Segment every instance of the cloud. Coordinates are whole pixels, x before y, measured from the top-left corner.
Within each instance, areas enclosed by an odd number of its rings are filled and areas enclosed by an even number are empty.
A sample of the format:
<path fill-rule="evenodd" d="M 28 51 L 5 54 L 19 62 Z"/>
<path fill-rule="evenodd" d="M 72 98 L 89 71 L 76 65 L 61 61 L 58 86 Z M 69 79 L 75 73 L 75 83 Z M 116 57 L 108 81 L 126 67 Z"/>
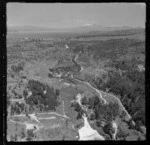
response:
<path fill-rule="evenodd" d="M 84 26 L 92 26 L 94 24 L 87 23 L 85 24 L 82 25 Z"/>
<path fill-rule="evenodd" d="M 72 18 L 68 19 L 65 19 L 62 21 L 66 22 L 70 22 L 73 23 L 71 22 L 76 23 L 85 23 L 86 21 L 81 19 L 77 19 Z"/>
<path fill-rule="evenodd" d="M 78 19 L 79 18 L 75 19 L 64 19 L 63 22 L 71 24 L 79 25 L 82 26 L 80 25 L 85 26 L 90 26 L 96 24 L 97 24 L 97 22 L 92 20 Z"/>

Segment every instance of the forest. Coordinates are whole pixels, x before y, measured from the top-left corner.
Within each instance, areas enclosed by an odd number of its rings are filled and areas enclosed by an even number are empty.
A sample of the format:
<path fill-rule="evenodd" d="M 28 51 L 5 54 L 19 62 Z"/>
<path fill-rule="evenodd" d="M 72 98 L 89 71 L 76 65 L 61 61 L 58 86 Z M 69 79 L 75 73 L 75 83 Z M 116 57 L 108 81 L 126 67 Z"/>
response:
<path fill-rule="evenodd" d="M 118 104 L 116 103 L 103 104 L 102 100 L 97 95 L 91 96 L 93 97 L 87 98 L 85 95 L 81 100 L 82 105 L 87 107 L 89 111 L 90 110 L 94 110 L 91 112 L 90 111 L 86 112 L 77 102 L 73 102 L 71 105 L 71 107 L 74 107 L 75 111 L 77 111 L 78 112 L 77 117 L 77 119 L 81 119 L 84 113 L 85 114 L 87 115 L 89 120 L 91 121 L 95 121 L 97 127 L 102 127 L 105 135 L 106 134 L 108 134 L 109 138 L 108 136 L 109 140 L 111 138 L 113 133 L 114 133 L 114 130 L 112 126 L 112 121 L 114 121 L 116 117 L 120 115 L 120 108 Z M 104 124 L 103 128 L 102 125 L 104 121 L 105 125 Z"/>
<path fill-rule="evenodd" d="M 145 125 L 145 70 L 140 71 L 138 68 L 139 64 L 145 67 L 145 61 L 144 63 L 145 53 L 145 43 L 143 40 L 135 39 L 123 38 L 125 39 L 112 39 L 104 41 L 98 41 L 94 43 L 91 45 L 92 41 L 87 41 L 86 45 L 81 43 L 78 44 L 73 50 L 74 53 L 82 53 L 86 54 L 90 57 L 92 57 L 95 61 L 96 62 L 105 60 L 109 60 L 105 64 L 103 70 L 107 71 L 107 77 L 108 79 L 104 81 L 101 75 L 95 78 L 89 75 L 86 81 L 90 82 L 90 83 L 98 89 L 101 90 L 112 93 L 120 98 L 120 99 L 122 103 L 125 107 L 136 123 L 137 124 L 137 128 L 142 125 Z M 113 70 L 106 70 L 104 69 L 106 68 L 107 69 L 107 67 L 111 68 Z"/>
<path fill-rule="evenodd" d="M 35 80 L 29 80 L 28 85 L 29 86 L 27 86 L 32 93 L 33 94 L 29 97 L 25 97 L 27 98 L 25 99 L 27 104 L 28 104 L 32 107 L 33 106 L 38 106 L 36 107 L 43 111 L 54 110 L 55 110 L 55 109 L 59 104 L 59 90 L 57 89 L 54 90 L 54 88 L 47 85 Z M 46 90 L 46 93 L 44 93 L 44 90 Z"/>
<path fill-rule="evenodd" d="M 98 78 L 96 83 L 94 84 L 96 85 L 98 89 L 105 91 L 106 91 L 106 89 L 118 96 L 119 96 L 121 101 L 129 113 L 132 117 L 135 122 L 136 122 L 137 126 L 145 125 L 145 73 L 144 71 L 140 72 L 136 69 L 133 67 L 129 67 L 130 63 L 128 66 L 128 69 L 124 72 L 121 74 L 123 75 L 119 75 L 119 73 L 112 73 L 108 75 L 109 79 L 106 83 L 101 80 L 101 78 Z M 122 65 L 121 67 L 123 67 Z"/>
<path fill-rule="evenodd" d="M 143 54 L 144 56 L 145 51 L 144 46 L 145 48 L 145 42 L 143 40 L 131 39 L 125 38 L 123 39 L 112 39 L 104 41 L 96 41 L 98 42 L 92 41 L 88 41 L 85 43 L 81 42 L 79 43 L 74 47 L 73 48 L 73 53 L 79 53 L 79 52 L 89 55 L 87 56 L 91 56 L 92 53 L 93 55 L 93 59 L 96 61 L 100 59 L 109 59 L 115 61 L 121 57 L 122 56 L 131 56 L 131 59 L 134 59 L 134 57 L 130 55 L 134 54 L 135 57 L 139 55 L 139 54 Z"/>
<path fill-rule="evenodd" d="M 20 103 L 16 102 L 13 104 L 11 104 L 11 113 L 10 111 L 11 115 L 17 114 L 21 114 L 24 110 L 25 112 L 26 107 L 24 103 Z"/>

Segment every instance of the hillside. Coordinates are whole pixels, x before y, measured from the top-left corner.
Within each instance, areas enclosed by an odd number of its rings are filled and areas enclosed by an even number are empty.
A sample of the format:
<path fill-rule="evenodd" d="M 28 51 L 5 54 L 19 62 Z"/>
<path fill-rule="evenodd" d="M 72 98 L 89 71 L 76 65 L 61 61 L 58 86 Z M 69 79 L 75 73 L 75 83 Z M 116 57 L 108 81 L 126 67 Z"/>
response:
<path fill-rule="evenodd" d="M 106 27 L 99 25 L 91 25 L 89 26 L 82 26 L 78 27 L 66 28 L 46 28 L 42 27 L 28 26 L 8 26 L 7 29 L 8 33 L 19 32 L 23 33 L 24 31 L 24 33 L 27 32 L 25 33 L 30 32 L 47 32 L 45 31 L 50 32 L 63 32 L 78 33 L 87 33 L 93 31 L 94 31 L 94 33 L 98 31 L 102 32 L 113 31 L 119 31 L 135 29 L 143 29 L 139 27 L 136 28 L 124 26 L 120 27 Z"/>
<path fill-rule="evenodd" d="M 40 141 L 63 140 L 130 140 L 146 140 L 145 104 L 145 29 L 118 30 L 103 32 L 93 30 L 87 33 L 60 33 L 50 34 L 42 32 L 47 29 L 40 28 L 42 33 L 36 33 L 32 35 L 29 33 L 13 33 L 8 37 L 7 42 L 7 108 L 8 112 L 7 119 L 8 132 L 7 137 L 7 141 Z M 32 30 L 27 28 L 26 31 Z"/>

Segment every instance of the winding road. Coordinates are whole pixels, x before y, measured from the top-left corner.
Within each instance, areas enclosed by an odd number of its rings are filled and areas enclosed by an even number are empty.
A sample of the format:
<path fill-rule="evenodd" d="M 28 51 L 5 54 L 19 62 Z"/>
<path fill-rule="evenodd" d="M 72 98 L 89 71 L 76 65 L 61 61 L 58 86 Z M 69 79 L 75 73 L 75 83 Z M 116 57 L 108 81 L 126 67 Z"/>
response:
<path fill-rule="evenodd" d="M 106 95 L 108 95 L 116 99 L 119 103 L 122 108 L 125 112 L 129 119 L 132 119 L 130 115 L 125 108 L 121 102 L 120 99 L 113 95 L 102 91 L 97 89 L 97 88 L 94 87 L 89 83 L 85 81 L 81 80 L 77 78 L 76 79 L 73 73 L 70 75 L 72 79 L 81 83 L 83 83 L 87 85 L 99 94 L 100 99 L 102 99 L 105 105 L 106 103 L 107 105 L 107 101 L 103 98 L 102 93 Z M 28 130 L 29 129 L 34 127 L 32 126 L 36 126 L 36 130 L 34 130 L 34 133 L 38 131 L 39 130 L 45 126 L 38 120 L 43 119 L 56 119 L 56 117 L 54 116 L 48 117 L 46 118 L 38 117 L 34 114 L 28 114 L 31 119 L 31 120 L 35 120 L 39 125 L 35 124 L 32 124 L 27 122 L 23 122 L 15 121 L 11 119 L 9 120 L 12 122 L 17 123 L 15 122 L 26 125 L 26 129 Z M 70 119 L 68 118 L 70 117 L 66 116 L 64 108 L 64 101 L 62 102 L 63 104 L 63 115 L 61 114 L 55 113 L 57 112 L 41 113 L 36 113 L 40 115 L 45 114 L 52 114 L 63 117 L 63 118 Z M 72 62 L 75 64 L 78 69 L 78 70 L 80 73 L 83 69 L 83 67 L 79 65 L 76 61 L 78 57 L 78 54 L 72 58 Z M 114 121 L 113 123 L 113 127 L 115 128 L 114 139 L 115 139 L 117 131 L 117 125 Z M 27 115 L 21 114 L 19 115 L 15 115 L 13 116 L 19 117 L 24 116 L 24 117 Z M 21 99 L 13 99 L 10 101 L 24 101 Z M 101 135 L 101 140 L 105 140 L 104 139 Z M 83 116 L 84 120 L 86 120 L 85 116 L 84 118 Z M 133 122 L 135 126 L 135 122 L 133 120 Z M 85 122 L 85 126 L 89 126 L 86 124 Z M 82 130 L 84 129 L 81 130 L 83 131 L 86 129 Z M 85 127 L 88 128 L 90 127 Z M 69 71 L 68 73 L 70 73 Z"/>
<path fill-rule="evenodd" d="M 102 99 L 105 105 L 107 102 L 104 98 L 103 98 L 101 93 L 106 94 L 104 95 L 108 95 L 116 99 L 124 111 L 128 117 L 128 120 L 132 119 L 132 117 L 130 115 L 125 108 L 121 102 L 120 99 L 113 95 L 112 94 L 101 91 L 96 88 L 95 88 L 89 83 L 85 81 L 78 79 L 74 77 L 74 74 L 71 74 L 71 78 L 81 83 L 87 84 L 89 87 L 96 91 L 99 95 L 100 99 Z M 116 139 L 116 135 L 118 131 L 117 123 L 114 121 L 112 122 L 112 126 L 115 130 L 115 131 L 113 135 L 113 139 L 115 140 Z M 79 65 L 76 61 L 78 57 L 78 53 L 76 56 L 77 57 L 73 57 L 72 61 L 76 66 L 77 64 L 78 69 L 79 67 L 79 71 L 80 73 L 83 69 L 83 67 Z M 132 122 L 135 126 L 135 122 L 132 120 Z M 82 132 L 82 129 L 81 130 Z"/>
<path fill-rule="evenodd" d="M 103 103 L 106 104 L 108 102 L 103 98 L 101 93 L 106 94 L 104 95 L 108 95 L 116 99 L 119 103 L 122 108 L 125 112 L 129 119 L 129 120 L 133 118 L 130 116 L 130 115 L 121 102 L 119 98 L 109 93 L 104 92 L 99 90 L 96 88 L 95 88 L 89 83 L 85 81 L 75 78 L 73 74 L 71 74 L 71 78 L 79 82 L 86 84 L 91 88 L 95 90 L 99 95 L 100 99 L 101 99 L 105 102 Z M 78 54 L 74 57 L 73 57 L 72 61 L 76 66 L 77 64 L 78 69 L 79 67 L 79 71 L 80 73 L 83 69 L 84 68 L 80 66 L 76 61 L 78 57 L 79 54 Z M 135 123 L 132 119 L 132 123 L 135 125 Z"/>

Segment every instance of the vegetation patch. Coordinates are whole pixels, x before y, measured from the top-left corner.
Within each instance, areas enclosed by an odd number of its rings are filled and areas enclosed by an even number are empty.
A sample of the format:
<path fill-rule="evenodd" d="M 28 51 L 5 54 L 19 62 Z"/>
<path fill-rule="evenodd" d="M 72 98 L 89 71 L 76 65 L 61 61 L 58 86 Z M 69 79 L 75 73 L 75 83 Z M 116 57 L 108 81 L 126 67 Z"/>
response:
<path fill-rule="evenodd" d="M 31 109 L 32 108 L 34 107 L 32 106 L 35 106 L 41 110 L 44 111 L 52 110 L 56 110 L 56 107 L 60 104 L 59 101 L 59 90 L 54 90 L 54 89 L 52 86 L 51 88 L 47 85 L 41 83 L 41 82 L 33 80 L 29 80 L 28 85 L 29 86 L 27 86 L 32 93 L 32 95 L 31 96 L 26 98 L 25 101 L 26 99 L 26 104 L 29 104 Z"/>

